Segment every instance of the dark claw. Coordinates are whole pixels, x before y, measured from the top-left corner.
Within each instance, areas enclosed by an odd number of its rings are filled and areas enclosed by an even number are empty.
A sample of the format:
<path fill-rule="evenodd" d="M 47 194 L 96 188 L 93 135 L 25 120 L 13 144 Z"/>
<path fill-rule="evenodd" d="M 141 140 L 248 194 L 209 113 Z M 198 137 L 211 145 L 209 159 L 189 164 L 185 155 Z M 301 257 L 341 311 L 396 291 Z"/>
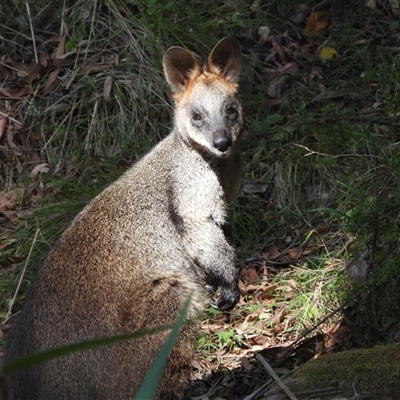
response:
<path fill-rule="evenodd" d="M 207 284 L 206 287 L 205 286 L 207 292 L 211 294 L 215 293 L 217 289 L 217 287 L 216 286 Z"/>
<path fill-rule="evenodd" d="M 228 311 L 234 308 L 234 307 L 238 301 L 240 296 L 239 290 L 237 285 L 234 286 L 236 287 L 227 289 L 221 288 L 221 294 L 219 298 L 216 302 L 217 303 L 211 303 L 212 307 L 220 310 L 221 311 Z"/>

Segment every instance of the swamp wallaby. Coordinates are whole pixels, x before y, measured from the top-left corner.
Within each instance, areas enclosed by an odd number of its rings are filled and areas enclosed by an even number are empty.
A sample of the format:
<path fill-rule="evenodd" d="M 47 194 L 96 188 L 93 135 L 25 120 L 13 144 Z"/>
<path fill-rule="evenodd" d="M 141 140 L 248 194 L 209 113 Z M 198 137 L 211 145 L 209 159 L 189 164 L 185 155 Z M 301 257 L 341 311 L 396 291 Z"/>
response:
<path fill-rule="evenodd" d="M 6 351 L 5 362 L 46 349 L 95 338 L 114 336 L 174 323 L 188 295 L 193 292 L 187 323 L 181 331 L 171 354 L 158 389 L 157 399 L 182 399 L 188 383 L 196 335 L 195 319 L 206 304 L 205 286 L 209 285 L 220 290 L 217 307 L 222 310 L 232 310 L 239 297 L 233 249 L 224 235 L 228 209 L 239 188 L 240 164 L 238 145 L 242 124 L 242 112 L 237 90 L 237 83 L 241 60 L 240 46 L 235 39 L 225 38 L 216 45 L 203 67 L 192 53 L 180 47 L 172 47 L 166 53 L 163 60 L 166 78 L 174 93 L 175 107 L 174 127 L 171 133 L 127 172 L 92 201 L 76 218 L 46 258 L 9 341 Z M 165 331 L 138 339 L 76 353 L 36 365 L 5 376 L 6 400 L 132 399 L 169 333 Z"/>

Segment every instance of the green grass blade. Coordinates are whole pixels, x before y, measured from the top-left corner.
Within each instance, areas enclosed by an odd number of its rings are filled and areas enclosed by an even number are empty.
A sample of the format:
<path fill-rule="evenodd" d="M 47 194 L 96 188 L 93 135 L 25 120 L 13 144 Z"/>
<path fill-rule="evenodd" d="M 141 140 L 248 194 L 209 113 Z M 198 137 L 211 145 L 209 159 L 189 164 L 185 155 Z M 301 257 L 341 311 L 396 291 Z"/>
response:
<path fill-rule="evenodd" d="M 165 366 L 166 362 L 179 333 L 179 332 L 185 321 L 186 315 L 192 298 L 191 294 L 185 302 L 177 320 L 173 326 L 172 330 L 160 352 L 146 376 L 135 398 L 136 400 L 153 399 L 156 393 L 157 387 Z"/>
<path fill-rule="evenodd" d="M 46 361 L 75 352 L 92 349 L 101 346 L 113 344 L 131 339 L 136 339 L 146 335 L 152 334 L 172 328 L 169 325 L 128 334 L 86 341 L 82 342 L 55 348 L 38 353 L 33 354 L 22 357 L 3 366 L 0 370 L 0 375 L 8 373 Z"/>

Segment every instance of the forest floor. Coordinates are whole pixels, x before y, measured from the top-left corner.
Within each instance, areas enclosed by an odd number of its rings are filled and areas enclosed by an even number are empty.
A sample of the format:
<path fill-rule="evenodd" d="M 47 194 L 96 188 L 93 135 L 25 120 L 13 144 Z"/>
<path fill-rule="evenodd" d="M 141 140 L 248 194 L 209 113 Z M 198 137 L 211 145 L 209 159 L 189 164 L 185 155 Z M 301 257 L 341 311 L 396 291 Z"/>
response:
<path fill-rule="evenodd" d="M 241 86 L 246 118 L 243 153 L 245 159 L 242 190 L 233 211 L 237 240 L 241 300 L 232 312 L 222 313 L 210 307 L 201 322 L 198 353 L 192 364 L 194 399 L 243 399 L 270 379 L 255 354 L 266 359 L 280 376 L 313 358 L 335 352 L 400 341 L 398 312 L 400 169 L 399 143 L 400 87 L 400 7 L 398 1 L 369 0 L 344 2 L 270 2 L 264 7 L 257 2 L 243 2 L 243 6 L 227 2 L 217 8 L 219 33 L 236 35 L 243 48 L 244 62 Z M 128 48 L 138 32 L 131 26 L 119 30 L 82 12 L 83 21 L 67 9 L 63 21 L 46 21 L 52 14 L 35 6 L 17 9 L 20 14 L 0 22 L 0 33 L 5 34 L 0 46 L 0 306 L 2 345 L 32 281 L 40 260 L 83 205 L 133 163 L 169 130 L 171 113 L 160 63 L 152 63 L 169 45 L 180 45 L 178 30 L 159 49 L 160 41 L 144 44 L 142 50 Z M 185 2 L 193 7 L 193 20 L 186 16 L 187 31 L 182 44 L 205 55 L 210 39 L 193 31 L 198 6 L 203 19 L 198 29 L 211 29 L 203 14 L 208 1 Z M 139 22 L 166 37 L 168 15 L 177 18 L 179 10 L 156 5 L 153 11 L 140 14 Z M 116 16 L 119 12 L 105 0 L 109 15 Z M 16 24 L 25 21 L 23 33 L 18 34 Z M 124 70 L 129 63 L 143 67 Z M 135 112 L 125 104 L 139 104 Z M 115 25 L 125 19 L 110 18 Z M 134 138 L 132 132 L 147 132 Z M 147 75 L 136 78 L 143 68 Z M 138 10 L 122 10 L 137 15 Z"/>

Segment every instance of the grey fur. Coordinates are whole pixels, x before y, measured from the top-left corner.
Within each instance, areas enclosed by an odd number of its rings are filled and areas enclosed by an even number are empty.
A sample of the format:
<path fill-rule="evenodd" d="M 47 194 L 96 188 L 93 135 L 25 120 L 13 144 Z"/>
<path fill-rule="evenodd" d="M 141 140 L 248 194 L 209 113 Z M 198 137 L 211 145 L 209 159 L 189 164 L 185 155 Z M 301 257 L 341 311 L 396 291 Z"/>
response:
<path fill-rule="evenodd" d="M 207 285 L 220 288 L 219 309 L 226 310 L 233 308 L 239 297 L 233 250 L 222 231 L 227 221 L 227 208 L 234 198 L 239 187 L 240 165 L 238 145 L 242 122 L 242 111 L 236 88 L 240 62 L 240 47 L 234 39 L 226 38 L 219 42 L 209 56 L 207 63 L 203 68 L 192 54 L 181 48 L 171 48 L 164 57 L 164 70 L 175 95 L 176 109 L 173 131 L 140 161 L 90 203 L 77 217 L 46 258 L 7 345 L 5 361 L 9 362 L 25 355 L 58 346 L 90 339 L 117 335 L 174 323 L 188 295 L 194 293 L 187 321 L 174 347 L 159 387 L 157 400 L 183 399 L 188 382 L 196 335 L 195 319 L 206 305 L 204 289 Z M 168 333 L 162 333 L 66 356 L 5 376 L 6 400 L 132 399 L 156 356 Z"/>

